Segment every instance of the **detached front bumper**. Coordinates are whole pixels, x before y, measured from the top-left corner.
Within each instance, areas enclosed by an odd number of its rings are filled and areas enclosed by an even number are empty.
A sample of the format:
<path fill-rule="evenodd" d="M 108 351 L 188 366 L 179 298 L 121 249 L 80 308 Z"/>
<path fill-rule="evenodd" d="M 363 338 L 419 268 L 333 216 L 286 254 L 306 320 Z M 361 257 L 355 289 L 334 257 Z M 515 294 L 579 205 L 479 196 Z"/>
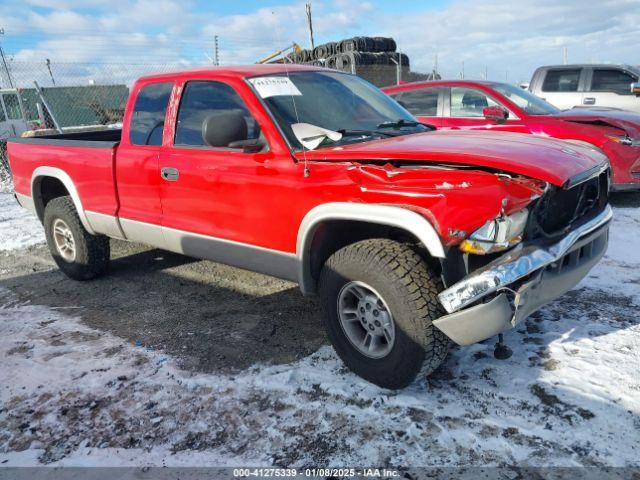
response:
<path fill-rule="evenodd" d="M 508 253 L 448 288 L 439 294 L 440 301 L 448 314 L 434 321 L 434 325 L 460 346 L 478 342 L 512 328 L 529 315 L 575 286 L 603 256 L 607 248 L 609 223 L 612 217 L 612 208 L 608 206 L 599 215 L 569 233 L 558 243 L 546 247 L 528 246 Z"/>

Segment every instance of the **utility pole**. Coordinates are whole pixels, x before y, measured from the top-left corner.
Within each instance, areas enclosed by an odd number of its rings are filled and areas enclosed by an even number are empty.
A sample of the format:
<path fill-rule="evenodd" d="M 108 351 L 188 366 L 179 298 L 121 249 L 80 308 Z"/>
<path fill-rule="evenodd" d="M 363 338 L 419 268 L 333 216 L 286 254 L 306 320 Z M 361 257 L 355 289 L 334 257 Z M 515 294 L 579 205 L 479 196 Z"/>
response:
<path fill-rule="evenodd" d="M 218 35 L 215 35 L 214 38 L 214 62 L 213 62 L 215 66 L 219 66 L 219 46 Z"/>
<path fill-rule="evenodd" d="M 53 86 L 55 86 L 55 80 L 50 66 L 51 62 L 49 58 L 46 58 L 46 65 L 48 69 L 52 82 Z"/>
<path fill-rule="evenodd" d="M 568 64 L 568 49 L 565 45 L 563 48 L 563 64 L 566 65 Z"/>
<path fill-rule="evenodd" d="M 438 55 L 436 52 L 434 59 L 433 77 L 434 81 L 437 77 L 438 71 Z"/>
<path fill-rule="evenodd" d="M 305 9 L 306 13 L 309 32 L 311 50 L 315 49 L 313 31 L 312 20 L 311 3 L 307 3 L 306 5 L 305 3 Z"/>
<path fill-rule="evenodd" d="M 462 62 L 461 79 L 464 80 L 465 78 L 465 63 L 463 60 Z"/>
<path fill-rule="evenodd" d="M 488 69 L 487 65 L 485 65 L 484 74 L 484 80 L 487 80 L 488 78 Z"/>
<path fill-rule="evenodd" d="M 9 84 L 10 88 L 14 88 L 14 86 L 8 65 L 6 61 L 5 55 L 1 45 L 0 46 L 0 55 L 4 70 L 5 70 L 6 75 L 8 84 Z M 0 27 L 0 36 L 4 36 L 4 29 Z"/>

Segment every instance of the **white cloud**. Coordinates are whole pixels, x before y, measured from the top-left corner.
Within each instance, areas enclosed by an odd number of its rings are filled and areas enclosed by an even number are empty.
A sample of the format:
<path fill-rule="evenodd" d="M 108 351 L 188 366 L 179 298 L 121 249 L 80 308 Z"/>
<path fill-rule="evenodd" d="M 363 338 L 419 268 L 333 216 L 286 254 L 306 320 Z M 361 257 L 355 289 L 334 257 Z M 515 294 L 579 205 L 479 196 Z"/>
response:
<path fill-rule="evenodd" d="M 544 64 L 562 62 L 562 46 L 567 46 L 570 62 L 604 61 L 625 62 L 637 61 L 637 50 L 635 46 L 640 18 L 640 2 L 636 0 L 606 0 L 585 5 L 583 1 L 523 0 L 518 1 L 496 0 L 482 2 L 459 0 L 442 10 L 408 14 L 400 13 L 382 18 L 378 23 L 379 29 L 393 35 L 403 50 L 410 55 L 413 67 L 419 70 L 431 70 L 436 52 L 445 75 L 456 76 L 464 60 L 466 72 L 477 78 L 487 65 L 489 77 L 502 80 L 508 70 L 511 80 L 528 79 L 535 67 Z"/>

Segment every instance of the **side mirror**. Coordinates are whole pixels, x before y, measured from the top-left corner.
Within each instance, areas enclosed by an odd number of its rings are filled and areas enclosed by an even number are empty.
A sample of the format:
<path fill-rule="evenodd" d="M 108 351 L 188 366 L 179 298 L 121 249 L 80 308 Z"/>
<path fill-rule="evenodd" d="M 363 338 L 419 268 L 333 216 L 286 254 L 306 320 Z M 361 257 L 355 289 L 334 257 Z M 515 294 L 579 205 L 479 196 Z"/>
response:
<path fill-rule="evenodd" d="M 212 147 L 229 147 L 233 142 L 246 141 L 248 136 L 248 129 L 246 121 L 241 111 L 237 110 L 229 110 L 212 114 L 205 118 L 202 125 L 202 136 L 205 144 Z"/>
<path fill-rule="evenodd" d="M 631 87 L 631 93 L 637 96 L 640 96 L 640 85 L 637 84 L 639 83 L 633 82 L 630 87 Z"/>
<path fill-rule="evenodd" d="M 500 106 L 491 106 L 483 108 L 483 115 L 487 120 L 494 121 L 497 123 L 503 123 L 507 120 L 509 115 L 507 110 Z"/>

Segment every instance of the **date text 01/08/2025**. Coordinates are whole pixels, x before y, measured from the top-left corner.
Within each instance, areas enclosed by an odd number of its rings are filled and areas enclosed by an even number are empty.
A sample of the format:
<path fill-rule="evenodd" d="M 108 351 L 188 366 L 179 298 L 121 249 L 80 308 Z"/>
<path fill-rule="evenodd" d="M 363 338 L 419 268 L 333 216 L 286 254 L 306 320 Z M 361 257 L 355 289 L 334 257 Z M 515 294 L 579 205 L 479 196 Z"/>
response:
<path fill-rule="evenodd" d="M 309 468 L 302 470 L 283 468 L 238 468 L 233 470 L 233 476 L 241 478 L 255 477 L 262 478 L 276 477 L 283 478 L 294 478 L 298 477 L 309 478 L 334 478 L 332 477 L 345 478 L 351 477 L 358 478 L 397 478 L 400 474 L 399 470 L 383 468 L 384 469 L 372 468 L 357 469 L 355 468 Z"/>

